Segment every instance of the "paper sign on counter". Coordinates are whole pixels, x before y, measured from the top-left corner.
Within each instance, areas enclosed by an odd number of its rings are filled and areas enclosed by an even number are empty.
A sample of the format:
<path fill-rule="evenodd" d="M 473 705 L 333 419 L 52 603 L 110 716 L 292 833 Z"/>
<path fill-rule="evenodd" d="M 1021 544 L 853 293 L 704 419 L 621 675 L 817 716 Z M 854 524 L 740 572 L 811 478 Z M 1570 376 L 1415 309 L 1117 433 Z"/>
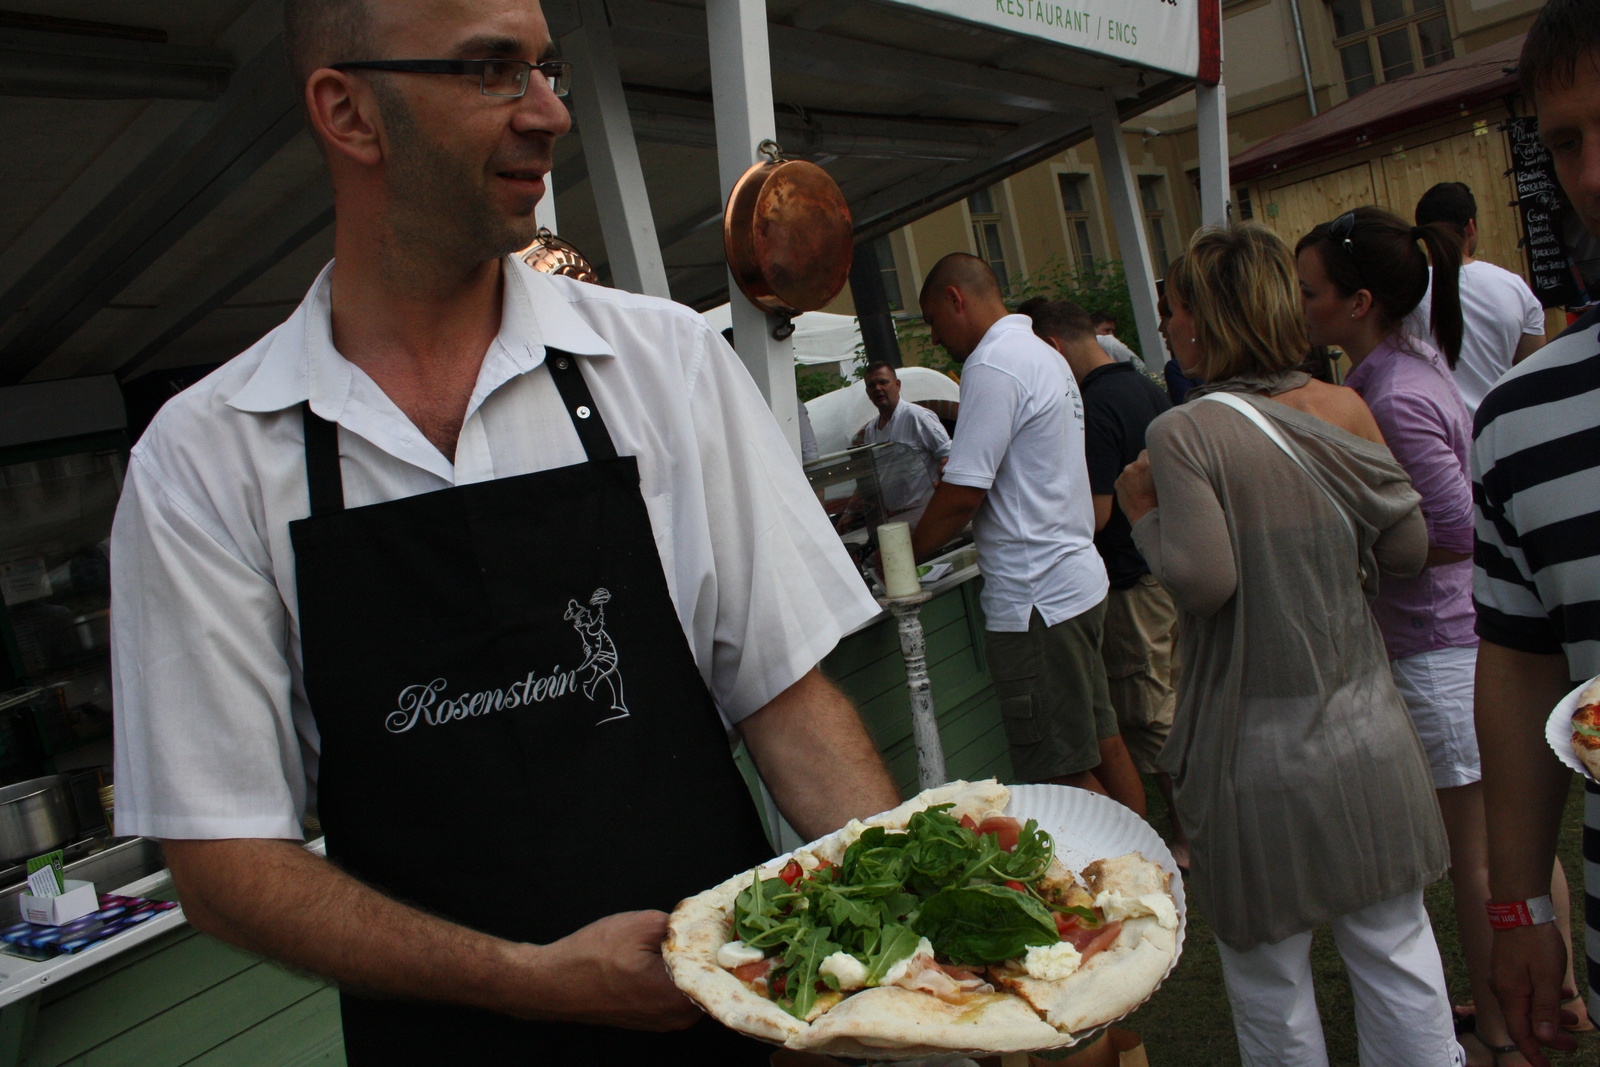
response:
<path fill-rule="evenodd" d="M 27 882 L 31 895 L 43 899 L 53 898 L 65 892 L 64 865 L 64 855 L 60 849 L 31 859 L 27 863 Z"/>

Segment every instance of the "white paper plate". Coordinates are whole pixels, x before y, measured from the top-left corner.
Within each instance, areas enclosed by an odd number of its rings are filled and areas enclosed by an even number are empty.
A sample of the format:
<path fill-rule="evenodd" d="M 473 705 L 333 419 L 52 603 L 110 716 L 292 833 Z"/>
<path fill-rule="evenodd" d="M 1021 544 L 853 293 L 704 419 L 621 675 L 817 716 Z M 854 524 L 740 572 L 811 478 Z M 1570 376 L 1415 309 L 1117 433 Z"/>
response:
<path fill-rule="evenodd" d="M 1151 997 L 1169 977 L 1180 961 L 1186 937 L 1186 897 L 1182 878 L 1172 854 L 1155 829 L 1128 808 L 1106 796 L 1081 789 L 1055 785 L 1009 785 L 1012 797 L 1006 814 L 1024 820 L 1032 818 L 1055 839 L 1057 859 L 1075 873 L 1094 860 L 1140 851 L 1146 859 L 1157 863 L 1171 876 L 1169 883 L 1179 919 L 1174 956 L 1166 973 L 1151 991 Z M 1075 1046 L 1105 1027 L 1072 1035 Z M 1138 1006 L 1104 1026 L 1114 1025 L 1149 1000 L 1149 995 Z"/>
<path fill-rule="evenodd" d="M 1587 769 L 1578 758 L 1573 748 L 1571 719 L 1577 709 L 1581 693 L 1597 679 L 1592 679 L 1578 685 L 1552 709 L 1546 724 L 1546 740 L 1552 750 L 1565 765 L 1579 774 L 1592 779 Z"/>

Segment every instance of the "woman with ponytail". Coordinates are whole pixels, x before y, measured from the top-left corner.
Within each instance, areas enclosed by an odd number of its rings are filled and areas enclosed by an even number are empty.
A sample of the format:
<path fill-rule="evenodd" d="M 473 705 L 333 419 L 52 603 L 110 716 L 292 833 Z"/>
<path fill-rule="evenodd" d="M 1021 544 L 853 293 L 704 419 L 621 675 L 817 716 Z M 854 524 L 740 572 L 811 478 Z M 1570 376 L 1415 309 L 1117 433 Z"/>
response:
<path fill-rule="evenodd" d="M 1311 343 L 1342 348 L 1352 367 L 1345 383 L 1365 399 L 1388 446 L 1419 494 L 1429 537 L 1426 565 L 1417 577 L 1386 577 L 1373 604 L 1395 680 L 1426 751 L 1449 841 L 1457 920 L 1477 1012 L 1475 1038 L 1464 1039 L 1469 1067 L 1519 1067 L 1526 1062 L 1512 1044 L 1490 985 L 1486 833 L 1473 709 L 1473 690 L 1477 643 L 1472 598 L 1473 507 L 1470 477 L 1471 418 L 1450 375 L 1463 339 L 1458 277 L 1461 258 L 1459 239 L 1443 224 L 1415 227 L 1386 210 L 1362 206 L 1312 230 L 1295 247 L 1303 306 Z M 1429 289 L 1430 259 L 1433 265 L 1429 339 L 1410 335 L 1402 326 Z"/>

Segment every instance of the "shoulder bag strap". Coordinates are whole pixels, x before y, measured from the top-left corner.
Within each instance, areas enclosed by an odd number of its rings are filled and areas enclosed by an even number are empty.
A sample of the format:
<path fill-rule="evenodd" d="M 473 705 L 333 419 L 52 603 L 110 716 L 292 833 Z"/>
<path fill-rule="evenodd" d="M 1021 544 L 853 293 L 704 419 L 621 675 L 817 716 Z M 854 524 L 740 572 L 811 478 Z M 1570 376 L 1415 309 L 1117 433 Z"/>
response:
<path fill-rule="evenodd" d="M 1250 421 L 1292 460 L 1322 492 L 1340 515 L 1356 543 L 1358 554 L 1360 550 L 1360 535 L 1344 505 L 1340 502 L 1321 480 L 1315 477 L 1271 421 L 1253 405 L 1237 395 L 1226 393 L 1209 393 L 1196 399 L 1217 401 L 1241 413 Z"/>

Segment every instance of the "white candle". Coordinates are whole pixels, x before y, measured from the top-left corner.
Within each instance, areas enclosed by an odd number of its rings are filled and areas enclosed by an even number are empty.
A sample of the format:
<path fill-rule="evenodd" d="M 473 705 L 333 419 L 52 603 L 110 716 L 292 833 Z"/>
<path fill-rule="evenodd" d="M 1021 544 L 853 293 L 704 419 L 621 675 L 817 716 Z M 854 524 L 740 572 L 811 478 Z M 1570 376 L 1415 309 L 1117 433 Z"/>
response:
<path fill-rule="evenodd" d="M 878 528 L 878 539 L 887 595 L 891 599 L 913 596 L 922 591 L 913 554 L 909 526 L 904 522 L 882 523 Z"/>

